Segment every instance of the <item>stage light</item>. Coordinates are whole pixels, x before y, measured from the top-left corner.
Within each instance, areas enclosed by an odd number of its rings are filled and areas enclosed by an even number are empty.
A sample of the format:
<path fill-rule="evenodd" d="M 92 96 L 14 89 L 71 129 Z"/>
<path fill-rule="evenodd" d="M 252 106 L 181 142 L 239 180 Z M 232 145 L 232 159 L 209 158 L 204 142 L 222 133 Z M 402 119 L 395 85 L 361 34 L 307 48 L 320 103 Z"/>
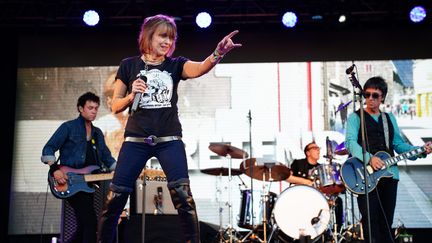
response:
<path fill-rule="evenodd" d="M 83 16 L 83 20 L 86 24 L 90 26 L 94 26 L 98 24 L 99 20 L 100 20 L 99 15 L 95 10 L 89 10 L 85 12 Z"/>
<path fill-rule="evenodd" d="M 411 21 L 417 23 L 423 21 L 426 16 L 426 10 L 421 6 L 415 6 L 410 12 L 410 17 Z"/>
<path fill-rule="evenodd" d="M 344 15 L 340 15 L 338 20 L 340 23 L 344 23 L 346 20 L 346 16 Z"/>
<path fill-rule="evenodd" d="M 196 17 L 196 24 L 201 28 L 205 28 L 209 27 L 212 21 L 211 15 L 206 12 L 200 12 Z"/>
<path fill-rule="evenodd" d="M 286 27 L 291 28 L 295 26 L 297 22 L 297 17 L 295 13 L 291 12 L 286 12 L 282 17 L 282 22 Z"/>

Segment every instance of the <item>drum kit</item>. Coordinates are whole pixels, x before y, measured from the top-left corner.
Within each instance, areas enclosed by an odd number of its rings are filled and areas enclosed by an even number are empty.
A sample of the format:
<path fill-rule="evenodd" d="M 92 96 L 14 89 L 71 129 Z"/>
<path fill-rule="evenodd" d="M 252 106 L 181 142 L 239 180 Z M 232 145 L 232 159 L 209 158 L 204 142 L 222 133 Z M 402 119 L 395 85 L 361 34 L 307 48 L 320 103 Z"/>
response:
<path fill-rule="evenodd" d="M 287 188 L 278 195 L 270 191 L 268 183 L 286 180 L 291 174 L 291 170 L 285 165 L 279 162 L 256 158 L 248 158 L 248 153 L 231 145 L 222 143 L 216 143 L 209 146 L 210 150 L 220 156 L 226 157 L 229 161 L 228 169 L 224 167 L 204 169 L 200 172 L 220 177 L 228 175 L 228 192 L 229 224 L 224 228 L 222 224 L 222 205 L 219 201 L 219 227 L 218 242 L 292 242 L 296 240 L 317 241 L 320 237 L 324 238 L 323 234 L 326 230 L 332 233 L 333 242 L 338 242 L 338 236 L 335 213 L 334 200 L 339 194 L 344 192 L 345 188 L 340 176 L 340 165 L 333 162 L 328 157 L 329 163 L 317 166 L 310 172 L 313 180 L 313 186 L 295 185 Z M 262 181 L 262 187 L 259 197 L 255 196 L 253 188 L 241 190 L 241 200 L 240 211 L 237 218 L 237 227 L 250 230 L 244 237 L 233 228 L 231 190 L 232 176 L 239 176 L 243 174 L 253 179 Z M 340 155 L 348 154 L 343 144 L 335 148 L 334 153 Z M 232 159 L 243 159 L 238 169 L 232 167 Z M 258 201 L 259 207 L 255 206 Z"/>

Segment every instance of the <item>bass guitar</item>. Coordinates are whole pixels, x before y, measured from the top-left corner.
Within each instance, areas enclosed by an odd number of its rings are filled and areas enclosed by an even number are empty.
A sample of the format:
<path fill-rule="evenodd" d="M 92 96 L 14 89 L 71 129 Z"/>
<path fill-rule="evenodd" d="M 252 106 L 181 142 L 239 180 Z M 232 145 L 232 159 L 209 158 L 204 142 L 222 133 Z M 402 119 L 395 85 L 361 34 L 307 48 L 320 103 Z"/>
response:
<path fill-rule="evenodd" d="M 350 158 L 342 165 L 341 170 L 341 176 L 346 188 L 355 194 L 365 194 L 366 190 L 366 186 L 365 179 L 369 182 L 368 183 L 367 188 L 368 192 L 373 191 L 381 178 L 386 177 L 391 178 L 393 175 L 393 173 L 386 169 L 402 160 L 404 160 L 416 156 L 425 152 L 427 147 L 423 146 L 400 154 L 394 157 L 392 157 L 386 152 L 381 151 L 377 152 L 374 156 L 378 157 L 386 164 L 382 169 L 375 171 L 370 164 L 366 166 L 366 178 L 365 178 L 364 173 L 364 163 L 358 159 L 354 157 Z"/>
<path fill-rule="evenodd" d="M 67 175 L 66 184 L 59 184 L 52 175 L 48 171 L 48 183 L 51 191 L 53 195 L 57 198 L 61 199 L 65 199 L 81 191 L 83 192 L 92 193 L 96 190 L 88 186 L 87 182 L 92 182 L 96 181 L 109 180 L 113 178 L 113 173 L 90 174 L 94 171 L 99 169 L 101 167 L 94 165 L 88 166 L 80 169 L 76 169 L 63 165 L 59 165 L 59 169 Z"/>

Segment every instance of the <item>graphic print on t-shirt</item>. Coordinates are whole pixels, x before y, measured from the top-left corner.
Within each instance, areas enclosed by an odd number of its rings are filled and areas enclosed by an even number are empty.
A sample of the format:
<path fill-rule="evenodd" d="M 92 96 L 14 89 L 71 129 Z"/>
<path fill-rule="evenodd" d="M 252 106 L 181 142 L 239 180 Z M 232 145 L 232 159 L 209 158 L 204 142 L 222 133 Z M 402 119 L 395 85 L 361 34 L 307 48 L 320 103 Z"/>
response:
<path fill-rule="evenodd" d="M 171 107 L 171 101 L 173 89 L 173 82 L 172 78 L 169 73 L 165 71 L 161 71 L 157 69 L 153 69 L 148 71 L 141 71 L 141 73 L 144 73 L 147 78 L 147 90 L 143 94 L 141 98 L 139 106 L 144 109 L 155 109 L 160 108 Z"/>

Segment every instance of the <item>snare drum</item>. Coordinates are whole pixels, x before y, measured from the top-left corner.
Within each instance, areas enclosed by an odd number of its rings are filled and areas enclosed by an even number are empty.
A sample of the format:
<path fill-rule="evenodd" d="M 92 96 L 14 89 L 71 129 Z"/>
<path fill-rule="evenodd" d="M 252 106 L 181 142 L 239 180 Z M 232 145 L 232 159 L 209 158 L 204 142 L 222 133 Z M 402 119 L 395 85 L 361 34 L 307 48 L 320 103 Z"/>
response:
<path fill-rule="evenodd" d="M 345 187 L 341 178 L 340 173 L 341 165 L 334 163 L 330 164 L 326 164 L 320 165 L 316 167 L 312 170 L 312 175 L 314 178 L 314 186 L 322 192 L 326 194 L 337 194 L 345 191 Z"/>
<path fill-rule="evenodd" d="M 242 228 L 246 228 L 251 229 L 257 226 L 263 226 L 263 213 L 262 206 L 263 204 L 261 191 L 253 191 L 253 196 L 250 189 L 241 191 L 242 197 L 238 222 L 238 226 Z M 271 214 L 274 207 L 277 196 L 274 192 L 269 192 L 268 199 L 266 203 L 266 214 L 267 222 L 270 222 Z"/>
<path fill-rule="evenodd" d="M 296 185 L 285 190 L 280 194 L 276 201 L 272 214 L 272 218 L 278 229 L 291 238 L 297 240 L 303 235 L 305 236 L 309 235 L 315 241 L 327 228 L 330 218 L 330 213 L 327 201 L 323 194 L 316 189 L 310 186 L 300 185 Z"/>

